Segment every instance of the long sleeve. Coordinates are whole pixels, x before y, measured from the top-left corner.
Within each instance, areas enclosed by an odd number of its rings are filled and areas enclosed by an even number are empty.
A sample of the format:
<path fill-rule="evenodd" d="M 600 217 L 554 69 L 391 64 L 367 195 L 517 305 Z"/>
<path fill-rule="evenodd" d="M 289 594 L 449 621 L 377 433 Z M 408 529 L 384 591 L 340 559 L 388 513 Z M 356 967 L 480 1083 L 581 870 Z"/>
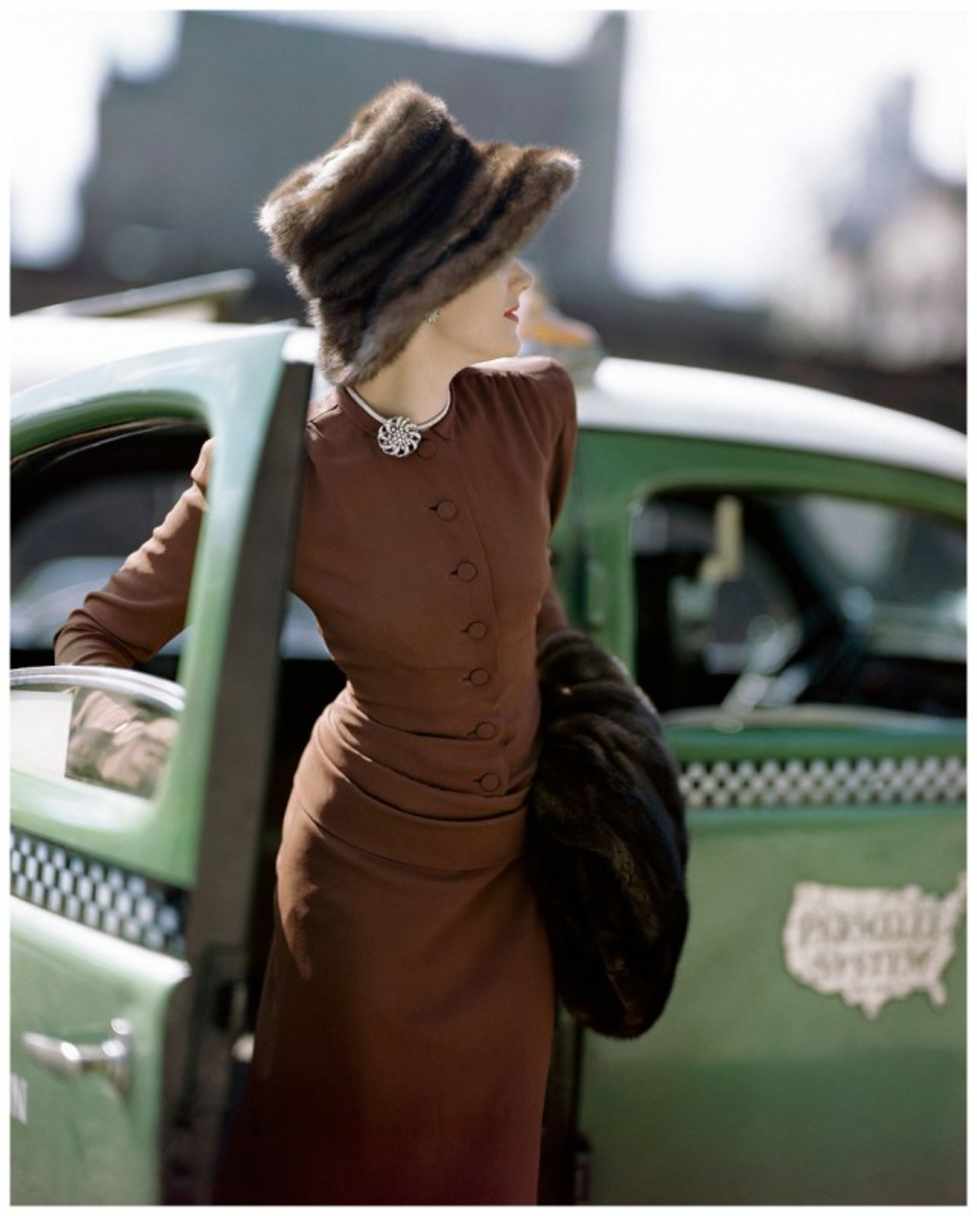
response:
<path fill-rule="evenodd" d="M 562 422 L 556 439 L 549 471 L 549 493 L 551 528 L 555 527 L 568 493 L 575 462 L 578 426 L 576 393 L 572 378 L 560 364 L 554 360 L 551 372 L 553 380 L 553 391 L 558 393 L 561 407 Z M 537 646 L 554 630 L 568 626 L 570 622 L 555 583 L 551 564 L 549 585 L 544 595 L 537 617 Z M 548 552 L 552 563 L 552 548 Z"/>
<path fill-rule="evenodd" d="M 153 532 L 100 589 L 88 593 L 80 607 L 73 610 L 52 638 L 55 664 L 100 664 L 130 668 L 153 657 L 167 642 L 184 628 L 194 559 L 206 501 L 214 438 L 205 440 L 190 475 L 191 483 Z"/>

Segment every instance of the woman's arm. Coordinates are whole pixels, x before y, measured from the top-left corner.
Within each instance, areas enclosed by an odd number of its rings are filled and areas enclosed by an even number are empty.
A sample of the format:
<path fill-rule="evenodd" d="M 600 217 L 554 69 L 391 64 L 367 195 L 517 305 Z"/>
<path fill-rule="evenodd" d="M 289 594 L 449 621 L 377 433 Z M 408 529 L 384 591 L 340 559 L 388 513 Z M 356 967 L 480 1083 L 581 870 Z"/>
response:
<path fill-rule="evenodd" d="M 52 638 L 55 664 L 100 664 L 130 668 L 153 657 L 167 642 L 184 628 L 191 576 L 206 499 L 214 439 L 210 437 L 204 442 L 190 475 L 192 485 L 184 491 L 164 519 L 100 589 L 87 593 L 81 606 L 73 610 Z"/>
<path fill-rule="evenodd" d="M 153 657 L 167 642 L 184 628 L 193 566 L 202 519 L 206 508 L 206 491 L 210 475 L 214 440 L 212 436 L 204 442 L 190 474 L 191 484 L 141 546 L 133 552 L 100 589 L 88 593 L 79 607 L 73 610 L 53 636 L 54 664 L 94 664 L 130 668 Z M 95 689 L 77 697 L 72 732 L 105 731 L 122 740 L 124 727 L 142 716 L 128 700 Z"/>

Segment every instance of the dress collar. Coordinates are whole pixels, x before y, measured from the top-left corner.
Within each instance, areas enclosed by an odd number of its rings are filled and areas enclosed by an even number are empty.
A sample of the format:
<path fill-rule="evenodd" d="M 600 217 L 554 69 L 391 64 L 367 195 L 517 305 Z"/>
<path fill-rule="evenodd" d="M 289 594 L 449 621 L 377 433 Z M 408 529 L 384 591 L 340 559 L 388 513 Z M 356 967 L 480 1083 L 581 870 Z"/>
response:
<path fill-rule="evenodd" d="M 333 386 L 337 403 L 347 416 L 362 430 L 375 437 L 382 424 L 366 411 L 344 386 Z M 433 433 L 446 440 L 452 438 L 458 406 L 459 384 L 460 372 L 452 380 L 450 386 L 451 400 L 448 410 L 438 422 L 423 430 L 422 435 Z"/>

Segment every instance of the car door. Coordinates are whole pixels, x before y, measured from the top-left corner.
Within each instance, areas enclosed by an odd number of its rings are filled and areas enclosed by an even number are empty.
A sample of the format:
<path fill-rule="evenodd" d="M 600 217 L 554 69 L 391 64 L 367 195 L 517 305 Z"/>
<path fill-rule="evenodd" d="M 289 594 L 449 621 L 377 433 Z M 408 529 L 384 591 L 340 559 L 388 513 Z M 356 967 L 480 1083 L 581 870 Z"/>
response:
<path fill-rule="evenodd" d="M 623 658 L 663 713 L 666 732 L 680 762 L 690 830 L 690 930 L 671 1001 L 658 1025 L 633 1043 L 583 1035 L 578 1124 L 590 1179 L 577 1192 L 593 1203 L 960 1203 L 965 1193 L 965 746 L 962 605 L 965 495 L 962 481 L 917 470 L 817 453 L 683 437 L 591 431 L 578 454 L 578 476 L 587 496 L 581 523 L 584 622 Z M 825 551 L 804 562 L 802 536 L 760 525 L 813 495 L 837 550 L 854 549 L 854 575 L 833 585 Z M 926 621 L 891 590 L 897 585 L 925 590 Z"/>
<path fill-rule="evenodd" d="M 272 736 L 280 632 L 294 545 L 302 472 L 302 437 L 313 369 L 289 354 L 290 325 L 268 325 L 228 339 L 125 359 L 25 390 L 14 398 L 11 430 L 13 543 L 52 496 L 39 493 L 96 477 L 99 466 L 155 472 L 166 451 L 195 451 L 208 433 L 215 438 L 213 472 L 193 564 L 183 644 L 173 677 L 101 665 L 53 666 L 41 651 L 15 650 L 11 674 L 11 1177 L 14 1203 L 206 1203 L 227 1111 L 233 1042 L 241 1025 L 257 839 Z M 117 712 L 117 729 L 88 729 L 91 704 L 99 704 L 99 726 Z"/>

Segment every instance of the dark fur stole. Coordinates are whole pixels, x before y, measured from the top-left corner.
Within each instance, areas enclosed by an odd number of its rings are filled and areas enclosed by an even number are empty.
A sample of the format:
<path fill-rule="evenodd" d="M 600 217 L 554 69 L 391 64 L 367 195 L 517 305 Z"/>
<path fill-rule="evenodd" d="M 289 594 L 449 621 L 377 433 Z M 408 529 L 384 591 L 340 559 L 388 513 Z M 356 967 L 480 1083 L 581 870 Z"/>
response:
<path fill-rule="evenodd" d="M 671 992 L 690 917 L 685 882 L 688 842 L 678 765 L 666 744 L 657 711 L 620 662 L 582 631 L 566 627 L 547 636 L 539 648 L 537 664 L 542 704 L 538 768 L 531 792 L 526 852 L 537 901 L 550 938 L 560 999 L 577 1020 L 594 1031 L 617 1038 L 634 1038 L 645 1032 L 661 1014 Z"/>

